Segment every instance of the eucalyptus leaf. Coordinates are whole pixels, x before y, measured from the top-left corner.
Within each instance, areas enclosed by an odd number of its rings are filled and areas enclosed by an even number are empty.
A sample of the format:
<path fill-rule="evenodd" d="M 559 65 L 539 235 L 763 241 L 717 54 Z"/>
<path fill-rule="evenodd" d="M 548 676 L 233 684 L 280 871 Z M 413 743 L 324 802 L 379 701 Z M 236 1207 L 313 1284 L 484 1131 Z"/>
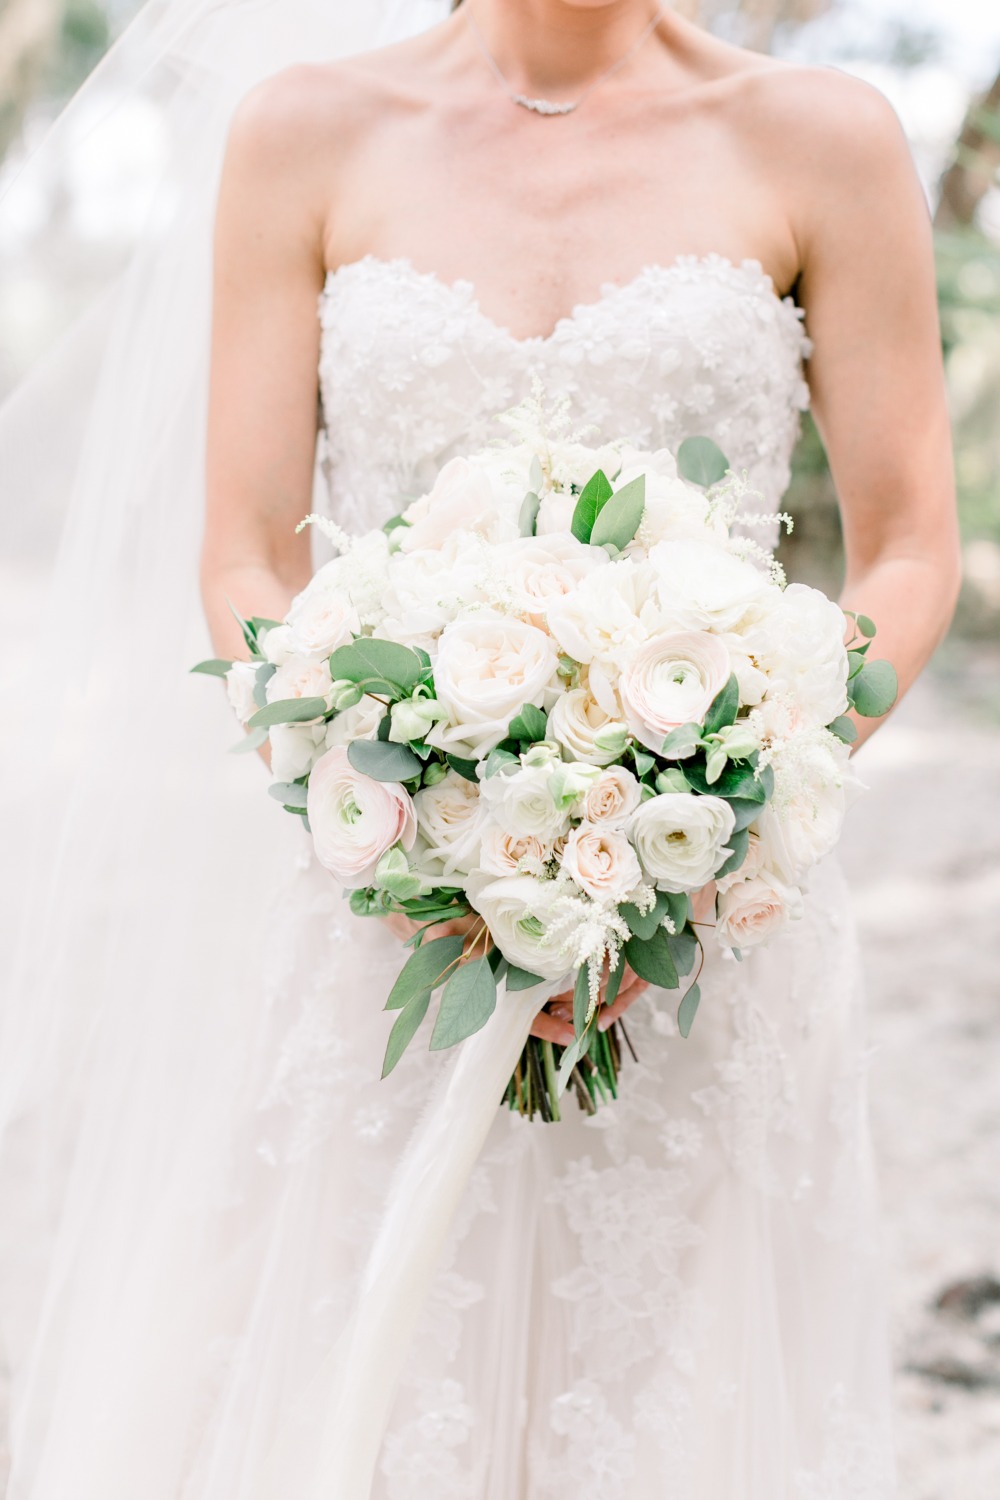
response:
<path fill-rule="evenodd" d="M 541 709 L 531 704 L 525 704 L 510 723 L 508 730 L 509 736 L 515 740 L 535 742 L 545 738 L 547 730 L 547 716 Z"/>
<path fill-rule="evenodd" d="M 362 637 L 334 651 L 329 658 L 330 671 L 333 679 L 362 683 L 371 680 L 389 685 L 403 696 L 408 696 L 421 680 L 424 670 L 420 657 L 408 647 L 386 640 Z"/>
<path fill-rule="evenodd" d="M 727 682 L 714 699 L 705 717 L 704 730 L 706 735 L 717 733 L 735 722 L 740 704 L 739 684 L 735 674 L 731 674 Z"/>
<path fill-rule="evenodd" d="M 248 622 L 257 636 L 265 635 L 269 630 L 281 627 L 284 622 L 267 617 L 252 616 Z"/>
<path fill-rule="evenodd" d="M 677 971 L 669 948 L 668 935 L 665 929 L 660 926 L 649 941 L 634 937 L 625 945 L 624 952 L 629 965 L 639 977 L 660 988 L 673 989 L 678 985 Z"/>
<path fill-rule="evenodd" d="M 848 651 L 849 677 L 849 681 L 859 675 L 865 664 L 865 649 L 853 649 Z"/>
<path fill-rule="evenodd" d="M 889 661 L 878 659 L 866 661 L 862 669 L 849 688 L 849 693 L 856 711 L 864 717 L 877 718 L 888 712 L 896 701 L 898 694 L 898 683 L 896 671 Z"/>
<path fill-rule="evenodd" d="M 243 754 L 255 751 L 267 742 L 269 734 L 265 726 L 250 730 L 243 738 L 230 748 L 229 754 Z"/>
<path fill-rule="evenodd" d="M 478 761 L 458 756 L 448 751 L 446 758 L 448 765 L 465 779 L 473 783 L 478 783 Z"/>
<path fill-rule="evenodd" d="M 285 807 L 299 811 L 305 810 L 307 803 L 308 788 L 300 783 L 276 782 L 268 786 L 268 793 Z"/>
<path fill-rule="evenodd" d="M 610 970 L 605 988 L 604 1001 L 605 1006 L 611 1006 L 617 998 L 626 967 L 626 961 L 620 957 L 617 967 Z"/>
<path fill-rule="evenodd" d="M 519 512 L 519 533 L 521 537 L 531 537 L 535 535 L 535 529 L 541 502 L 540 496 L 533 491 L 529 491 L 525 496 Z"/>
<path fill-rule="evenodd" d="M 725 861 L 715 872 L 715 878 L 719 878 L 730 874 L 738 870 L 745 860 L 749 845 L 749 828 L 742 828 L 738 832 L 734 832 L 728 840 L 728 846 L 732 851 Z"/>
<path fill-rule="evenodd" d="M 647 752 L 636 746 L 633 749 L 633 757 L 637 776 L 641 779 L 656 766 L 655 758 Z"/>
<path fill-rule="evenodd" d="M 877 633 L 877 629 L 873 621 L 868 617 L 862 614 L 857 614 L 854 618 L 858 630 L 866 639 L 870 640 L 874 638 Z"/>
<path fill-rule="evenodd" d="M 253 694 L 253 698 L 259 709 L 265 707 L 267 702 L 266 693 L 267 684 L 278 668 L 273 664 L 265 661 L 256 670 Z"/>
<path fill-rule="evenodd" d="M 201 662 L 190 668 L 190 673 L 209 675 L 224 678 L 232 668 L 234 662 L 221 659 L 210 659 Z"/>
<path fill-rule="evenodd" d="M 856 726 L 847 715 L 841 715 L 827 726 L 828 730 L 844 742 L 852 745 L 858 738 L 858 731 Z"/>
<path fill-rule="evenodd" d="M 583 1033 L 586 1026 L 590 1002 L 589 975 L 589 965 L 584 963 L 577 972 L 573 992 L 573 1024 L 576 1037 L 580 1037 Z"/>
<path fill-rule="evenodd" d="M 735 799 L 763 804 L 768 798 L 768 781 L 764 771 L 758 779 L 752 767 L 744 763 L 737 765 L 729 763 L 715 782 L 709 782 L 705 767 L 697 761 L 685 766 L 685 775 L 697 792 L 712 794 L 730 800 Z"/>
<path fill-rule="evenodd" d="M 684 928 L 673 935 L 668 935 L 670 950 L 679 976 L 687 976 L 693 968 L 699 945 L 699 941 L 696 935 L 688 928 Z"/>
<path fill-rule="evenodd" d="M 240 627 L 246 646 L 254 658 L 260 658 L 260 653 L 255 630 L 252 624 L 242 616 L 227 597 L 226 602 L 231 613 Z"/>
<path fill-rule="evenodd" d="M 612 486 L 603 471 L 599 469 L 586 483 L 577 501 L 571 520 L 571 532 L 582 543 L 589 543 L 595 522 L 601 509 L 611 496 L 613 492 Z"/>
<path fill-rule="evenodd" d="M 440 1007 L 429 1045 L 432 1050 L 443 1050 L 455 1045 L 482 1029 L 493 1014 L 497 1000 L 497 985 L 488 959 L 481 958 L 462 965 L 454 971 L 444 987 Z"/>
<path fill-rule="evenodd" d="M 668 910 L 669 900 L 668 893 L 659 891 L 655 895 L 655 903 L 649 912 L 643 912 L 630 902 L 619 906 L 619 914 L 627 924 L 633 936 L 643 941 L 649 940 L 660 926 Z"/>
<path fill-rule="evenodd" d="M 484 768 L 484 779 L 489 779 L 500 773 L 507 767 L 518 763 L 518 756 L 514 753 L 499 746 L 491 750 L 486 760 Z"/>
<path fill-rule="evenodd" d="M 722 451 L 710 438 L 700 436 L 686 438 L 681 444 L 676 455 L 678 472 L 685 479 L 707 489 L 724 478 L 729 468 L 729 463 Z"/>
<path fill-rule="evenodd" d="M 419 994 L 401 1010 L 394 1023 L 389 1037 L 381 1075 L 383 1079 L 391 1073 L 418 1029 L 426 1014 L 430 999 L 430 992 L 425 991 Z"/>
<path fill-rule="evenodd" d="M 730 836 L 729 844 L 731 848 L 733 837 L 747 829 L 759 818 L 762 808 L 759 802 L 736 798 L 729 798 L 729 805 L 735 817 L 733 835 Z"/>
<path fill-rule="evenodd" d="M 677 1019 L 678 1028 L 682 1037 L 688 1038 L 701 999 L 700 986 L 695 982 L 687 991 L 680 1002 Z"/>
<path fill-rule="evenodd" d="M 327 711 L 326 701 L 318 697 L 277 700 L 266 705 L 255 712 L 248 722 L 250 728 L 265 728 L 272 725 L 313 721 L 324 717 Z"/>
<path fill-rule="evenodd" d="M 609 498 L 598 513 L 591 532 L 590 544 L 594 546 L 612 545 L 620 550 L 624 549 L 633 539 L 641 523 L 645 509 L 645 475 L 639 475 L 616 492 Z"/>
<path fill-rule="evenodd" d="M 416 997 L 425 992 L 429 995 L 442 981 L 445 975 L 460 958 L 463 950 L 464 938 L 460 933 L 426 941 L 407 959 L 390 992 L 385 1006 L 387 1010 L 401 1009 Z"/>
<path fill-rule="evenodd" d="M 667 735 L 662 747 L 662 754 L 669 759 L 687 759 L 696 752 L 701 742 L 701 727 L 693 722 L 676 727 Z"/>
<path fill-rule="evenodd" d="M 589 1031 L 581 1038 L 575 1038 L 571 1045 L 565 1048 L 561 1056 L 557 1077 L 557 1093 L 560 1098 L 564 1092 L 574 1069 L 589 1047 Z"/>
<path fill-rule="evenodd" d="M 357 739 L 350 742 L 347 748 L 348 759 L 355 770 L 378 781 L 387 782 L 402 782 L 418 776 L 422 770 L 422 762 L 406 745 L 387 741 Z"/>
<path fill-rule="evenodd" d="M 534 987 L 544 982 L 542 977 L 511 964 L 508 968 L 506 976 L 506 986 L 509 991 L 520 991 Z"/>
<path fill-rule="evenodd" d="M 676 930 L 681 930 L 688 919 L 690 900 L 688 893 L 684 892 L 677 893 L 671 892 L 666 892 L 667 908 L 667 915 Z"/>

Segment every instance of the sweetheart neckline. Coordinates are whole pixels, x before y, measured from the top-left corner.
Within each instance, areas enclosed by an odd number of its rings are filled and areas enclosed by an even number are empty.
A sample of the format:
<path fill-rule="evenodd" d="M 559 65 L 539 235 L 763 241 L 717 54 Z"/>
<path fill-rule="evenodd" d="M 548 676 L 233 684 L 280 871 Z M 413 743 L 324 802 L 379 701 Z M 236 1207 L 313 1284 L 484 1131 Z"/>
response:
<path fill-rule="evenodd" d="M 408 256 L 387 257 L 370 252 L 327 270 L 319 304 L 330 295 L 333 286 L 347 275 L 371 267 L 402 270 L 417 280 L 433 285 L 444 292 L 467 297 L 470 308 L 477 317 L 515 347 L 540 349 L 556 341 L 563 330 L 573 326 L 581 316 L 598 308 L 620 295 L 633 291 L 653 276 L 670 276 L 682 271 L 698 270 L 722 270 L 749 277 L 765 288 L 777 308 L 790 310 L 801 329 L 804 314 L 790 294 L 779 293 L 770 274 L 758 259 L 749 257 L 737 262 L 718 252 L 699 254 L 680 254 L 667 261 L 648 263 L 625 282 L 605 281 L 594 298 L 576 303 L 568 313 L 558 318 L 549 333 L 520 336 L 485 312 L 480 304 L 474 282 L 468 278 L 446 279 L 433 271 L 420 271 Z"/>

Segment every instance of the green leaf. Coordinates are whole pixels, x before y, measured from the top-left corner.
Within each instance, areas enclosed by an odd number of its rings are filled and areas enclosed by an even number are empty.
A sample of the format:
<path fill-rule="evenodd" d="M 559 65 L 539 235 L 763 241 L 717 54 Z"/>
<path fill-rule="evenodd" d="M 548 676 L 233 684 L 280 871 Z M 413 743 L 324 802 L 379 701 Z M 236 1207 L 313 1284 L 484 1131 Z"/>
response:
<path fill-rule="evenodd" d="M 284 622 L 265 617 L 252 616 L 248 622 L 252 627 L 256 635 L 266 634 L 269 630 L 280 627 Z"/>
<path fill-rule="evenodd" d="M 265 728 L 272 725 L 312 721 L 322 718 L 327 712 L 325 700 L 318 697 L 277 700 L 257 710 L 248 722 L 250 728 Z"/>
<path fill-rule="evenodd" d="M 873 621 L 868 617 L 862 614 L 857 614 L 854 618 L 858 630 L 866 639 L 870 640 L 874 638 L 877 633 L 876 627 Z"/>
<path fill-rule="evenodd" d="M 266 728 L 262 727 L 252 730 L 230 748 L 229 754 L 243 754 L 255 751 L 268 741 L 268 733 Z"/>
<path fill-rule="evenodd" d="M 580 542 L 589 543 L 598 514 L 613 492 L 612 486 L 603 471 L 599 469 L 585 485 L 577 501 L 571 521 L 571 532 Z"/>
<path fill-rule="evenodd" d="M 744 799 L 730 798 L 729 803 L 735 818 L 733 834 L 727 844 L 732 847 L 733 838 L 754 823 L 761 813 L 761 803 Z"/>
<path fill-rule="evenodd" d="M 424 670 L 420 657 L 409 648 L 396 643 L 376 638 L 361 638 L 334 651 L 329 658 L 332 679 L 382 686 L 396 691 L 402 696 L 408 696 L 421 680 Z"/>
<path fill-rule="evenodd" d="M 446 972 L 460 959 L 463 949 L 464 938 L 460 934 L 441 937 L 425 942 L 407 959 L 390 992 L 385 1006 L 387 1010 L 401 1009 L 425 992 L 429 995 L 441 982 Z"/>
<path fill-rule="evenodd" d="M 706 735 L 717 733 L 735 722 L 740 704 L 739 685 L 736 676 L 732 674 L 725 685 L 714 699 L 705 718 L 704 729 Z"/>
<path fill-rule="evenodd" d="M 511 964 L 506 974 L 506 986 L 509 991 L 520 991 L 534 987 L 544 982 L 542 977 Z"/>
<path fill-rule="evenodd" d="M 265 661 L 257 668 L 253 692 L 254 701 L 260 709 L 267 705 L 266 691 L 267 683 L 277 670 L 275 665 Z"/>
<path fill-rule="evenodd" d="M 406 745 L 386 741 L 357 739 L 349 743 L 347 749 L 348 759 L 355 769 L 377 781 L 390 782 L 402 782 L 419 775 L 422 770 L 422 762 Z"/>
<path fill-rule="evenodd" d="M 483 779 L 489 779 L 503 771 L 508 765 L 514 765 L 518 763 L 518 755 L 497 745 L 489 754 L 485 762 Z"/>
<path fill-rule="evenodd" d="M 557 1091 L 560 1098 L 564 1092 L 574 1068 L 589 1048 L 590 1043 L 591 1029 L 584 1036 L 575 1038 L 571 1045 L 564 1049 L 560 1059 L 560 1063 L 557 1076 Z"/>
<path fill-rule="evenodd" d="M 225 677 L 234 664 L 233 662 L 221 659 L 210 659 L 201 662 L 189 669 L 191 673 Z"/>
<path fill-rule="evenodd" d="M 240 627 L 246 645 L 253 658 L 260 658 L 260 652 L 256 636 L 256 632 L 252 624 L 242 617 L 230 600 L 227 598 L 226 602 L 233 616 Z"/>
<path fill-rule="evenodd" d="M 739 869 L 745 860 L 749 845 L 749 828 L 742 828 L 731 835 L 728 841 L 728 846 L 734 851 L 715 872 L 715 878 L 725 876 Z"/>
<path fill-rule="evenodd" d="M 589 981 L 589 964 L 585 963 L 581 966 L 576 975 L 573 993 L 573 1021 L 575 1036 L 580 1037 L 585 1029 L 590 1002 Z"/>
<path fill-rule="evenodd" d="M 617 968 L 610 971 L 605 989 L 604 1004 L 608 1006 L 612 1005 L 617 998 L 621 983 L 624 976 L 626 964 L 624 958 L 620 958 Z"/>
<path fill-rule="evenodd" d="M 633 750 L 633 757 L 637 775 L 640 780 L 656 766 L 655 757 L 635 746 Z"/>
<path fill-rule="evenodd" d="M 418 1029 L 426 1014 L 430 999 L 430 992 L 426 991 L 419 994 L 400 1011 L 390 1033 L 381 1075 L 383 1079 L 391 1073 Z"/>
<path fill-rule="evenodd" d="M 645 475 L 640 475 L 612 495 L 599 511 L 591 531 L 590 544 L 594 546 L 612 545 L 623 550 L 634 537 L 642 520 L 645 508 Z"/>
<path fill-rule="evenodd" d="M 488 961 L 497 983 L 506 976 L 510 965 L 499 948 L 494 945 L 486 955 Z"/>
<path fill-rule="evenodd" d="M 686 759 L 695 753 L 701 743 L 701 727 L 693 722 L 676 728 L 669 733 L 663 743 L 662 754 L 669 759 Z"/>
<path fill-rule="evenodd" d="M 519 741 L 529 741 L 533 743 L 545 738 L 547 730 L 547 716 L 541 709 L 531 704 L 525 704 L 510 723 L 508 733 L 510 737 Z"/>
<path fill-rule="evenodd" d="M 827 726 L 828 730 L 844 742 L 852 745 L 858 738 L 858 730 L 852 720 L 846 715 L 841 715 Z"/>
<path fill-rule="evenodd" d="M 268 794 L 287 808 L 298 810 L 305 810 L 307 803 L 307 787 L 299 783 L 277 782 L 268 786 Z"/>
<path fill-rule="evenodd" d="M 643 941 L 649 941 L 660 926 L 663 918 L 668 912 L 669 900 L 668 893 L 657 891 L 653 908 L 645 913 L 630 902 L 619 906 L 619 914 L 626 922 L 633 936 Z"/>
<path fill-rule="evenodd" d="M 680 1003 L 677 1016 L 678 1028 L 682 1037 L 688 1038 L 701 999 L 700 986 L 695 982 L 686 992 Z"/>
<path fill-rule="evenodd" d="M 397 529 L 402 527 L 409 528 L 411 523 L 407 522 L 400 513 L 391 517 L 383 523 L 382 530 L 388 535 Z"/>
<path fill-rule="evenodd" d="M 739 800 L 763 804 L 768 798 L 767 781 L 763 772 L 760 778 L 756 777 L 752 768 L 745 763 L 736 764 L 730 763 L 714 783 L 709 782 L 705 767 L 697 761 L 685 766 L 685 775 L 696 791 L 721 797 L 727 800 Z"/>
<path fill-rule="evenodd" d="M 873 718 L 880 717 L 889 711 L 896 701 L 898 694 L 898 683 L 896 671 L 889 661 L 879 659 L 866 661 L 860 673 L 849 686 L 849 693 L 856 711 L 863 716 Z"/>
<path fill-rule="evenodd" d="M 660 988 L 673 989 L 678 985 L 677 971 L 669 948 L 668 933 L 661 926 L 647 942 L 633 936 L 625 946 L 624 951 L 627 961 L 639 977 Z"/>
<path fill-rule="evenodd" d="M 449 752 L 445 755 L 448 765 L 465 779 L 473 783 L 478 783 L 478 761 L 460 757 Z"/>
<path fill-rule="evenodd" d="M 700 436 L 686 438 L 679 447 L 676 458 L 678 471 L 684 479 L 707 488 L 720 481 L 729 470 L 729 463 L 722 451 L 710 438 Z"/>
<path fill-rule="evenodd" d="M 705 770 L 706 780 L 710 786 L 717 784 L 727 764 L 727 755 L 724 747 L 720 745 L 713 745 L 706 757 Z"/>
<path fill-rule="evenodd" d="M 667 903 L 667 914 L 676 930 L 680 930 L 687 921 L 690 902 L 688 894 L 684 892 L 677 893 L 665 892 Z"/>
<path fill-rule="evenodd" d="M 849 681 L 859 675 L 865 664 L 865 654 L 863 649 L 861 650 L 854 649 L 847 652 L 849 667 Z"/>
<path fill-rule="evenodd" d="M 688 928 L 684 928 L 673 935 L 668 935 L 670 950 L 679 976 L 687 976 L 693 968 L 699 945 L 699 940 L 695 933 Z"/>
<path fill-rule="evenodd" d="M 463 965 L 453 972 L 442 993 L 441 1004 L 430 1042 L 431 1050 L 442 1050 L 457 1044 L 481 1029 L 489 1020 L 496 1006 L 498 988 L 488 959 L 481 958 Z"/>
<path fill-rule="evenodd" d="M 541 502 L 540 496 L 533 491 L 529 491 L 525 496 L 519 512 L 519 533 L 521 537 L 531 537 L 535 535 L 535 529 Z"/>

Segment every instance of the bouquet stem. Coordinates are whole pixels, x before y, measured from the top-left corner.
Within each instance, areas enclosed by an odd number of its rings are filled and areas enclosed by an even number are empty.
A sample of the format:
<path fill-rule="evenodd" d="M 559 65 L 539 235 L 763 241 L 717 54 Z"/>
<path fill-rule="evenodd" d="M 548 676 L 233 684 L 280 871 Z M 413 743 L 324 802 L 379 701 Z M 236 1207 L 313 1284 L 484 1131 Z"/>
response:
<path fill-rule="evenodd" d="M 530 1035 L 521 1054 L 504 1096 L 509 1108 L 532 1120 L 538 1115 L 545 1123 L 561 1121 L 562 1113 L 557 1083 L 557 1075 L 564 1047 Z M 596 1031 L 589 1052 L 580 1059 L 570 1075 L 569 1085 L 581 1109 L 588 1115 L 595 1114 L 599 1106 L 618 1097 L 618 1078 L 621 1068 L 623 1039 L 634 1059 L 635 1053 L 620 1019 L 604 1031 Z"/>

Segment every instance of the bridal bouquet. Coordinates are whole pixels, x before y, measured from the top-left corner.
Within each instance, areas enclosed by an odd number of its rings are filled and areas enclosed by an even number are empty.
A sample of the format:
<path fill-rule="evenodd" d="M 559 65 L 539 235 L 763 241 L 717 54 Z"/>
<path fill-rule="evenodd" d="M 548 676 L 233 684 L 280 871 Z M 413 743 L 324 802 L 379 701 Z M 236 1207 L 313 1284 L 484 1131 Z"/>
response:
<path fill-rule="evenodd" d="M 844 613 L 818 590 L 785 582 L 772 556 L 732 527 L 746 520 L 747 485 L 708 439 L 687 439 L 675 455 L 548 435 L 537 399 L 507 415 L 513 441 L 445 464 L 432 488 L 381 529 L 356 538 L 313 516 L 338 551 L 294 601 L 285 621 L 240 620 L 251 660 L 203 663 L 196 669 L 223 675 L 250 748 L 270 740 L 273 797 L 308 826 L 319 861 L 346 887 L 358 914 L 400 913 L 420 924 L 386 1007 L 396 1011 L 383 1073 L 395 1066 L 440 991 L 429 1046 L 447 1049 L 485 1026 L 497 1003 L 498 987 L 572 992 L 574 1042 L 566 1048 L 529 1037 L 507 1092 L 512 1108 L 556 1120 L 567 1084 L 587 1111 L 617 1091 L 623 1027 L 599 1027 L 601 1009 L 614 1003 L 627 964 L 642 980 L 679 995 L 677 1025 L 687 1036 L 699 1002 L 698 976 L 708 937 L 739 955 L 796 918 L 809 869 L 838 839 L 848 785 L 849 710 L 880 716 L 896 697 L 894 670 L 868 656 L 875 626 L 859 615 L 848 643 Z M 692 895 L 714 890 L 714 924 L 696 923 Z"/>

